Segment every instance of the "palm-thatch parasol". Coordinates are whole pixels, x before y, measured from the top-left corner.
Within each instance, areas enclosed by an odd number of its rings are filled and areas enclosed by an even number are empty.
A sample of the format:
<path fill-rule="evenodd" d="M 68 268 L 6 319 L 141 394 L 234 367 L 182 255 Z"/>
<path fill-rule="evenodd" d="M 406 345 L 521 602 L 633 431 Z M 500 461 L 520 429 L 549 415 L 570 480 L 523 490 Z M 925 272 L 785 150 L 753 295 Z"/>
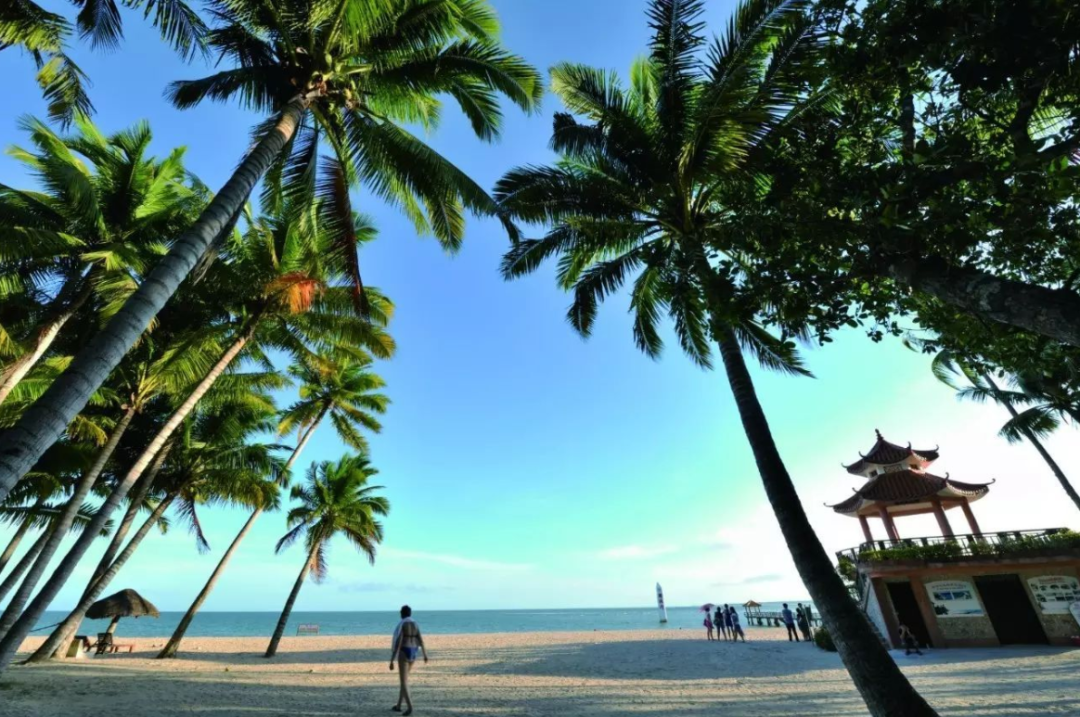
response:
<path fill-rule="evenodd" d="M 86 617 L 90 619 L 98 619 L 113 618 L 106 632 L 112 633 L 121 617 L 133 617 L 137 618 L 143 616 L 159 617 L 160 613 L 155 606 L 133 590 L 126 589 L 96 602 L 86 611 Z"/>
<path fill-rule="evenodd" d="M 753 600 L 744 603 L 744 608 L 758 610 L 756 609 L 761 609 L 762 605 Z"/>

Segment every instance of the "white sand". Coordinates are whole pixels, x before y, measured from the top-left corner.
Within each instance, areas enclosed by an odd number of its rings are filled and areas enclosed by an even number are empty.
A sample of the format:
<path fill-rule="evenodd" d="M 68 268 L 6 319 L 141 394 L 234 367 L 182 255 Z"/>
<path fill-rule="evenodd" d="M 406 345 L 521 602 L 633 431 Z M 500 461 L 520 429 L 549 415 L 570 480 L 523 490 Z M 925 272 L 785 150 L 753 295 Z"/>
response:
<path fill-rule="evenodd" d="M 527 715 L 573 717 L 588 715 L 866 715 L 865 710 L 837 657 L 805 644 L 790 644 L 775 630 L 754 629 L 750 644 L 709 643 L 686 631 L 503 634 L 497 635 L 426 636 L 433 662 L 413 670 L 416 715 Z M 388 714 L 397 694 L 397 675 L 388 671 L 388 639 L 384 637 L 286 637 L 276 658 L 264 660 L 265 638 L 191 638 L 180 658 L 163 662 L 151 659 L 164 639 L 138 638 L 136 653 L 12 668 L 0 683 L 0 717 L 228 715 L 299 715 L 317 717 Z M 896 657 L 916 686 L 945 715 L 1080 715 L 1080 651 L 1052 647 L 940 650 L 923 657 Z"/>

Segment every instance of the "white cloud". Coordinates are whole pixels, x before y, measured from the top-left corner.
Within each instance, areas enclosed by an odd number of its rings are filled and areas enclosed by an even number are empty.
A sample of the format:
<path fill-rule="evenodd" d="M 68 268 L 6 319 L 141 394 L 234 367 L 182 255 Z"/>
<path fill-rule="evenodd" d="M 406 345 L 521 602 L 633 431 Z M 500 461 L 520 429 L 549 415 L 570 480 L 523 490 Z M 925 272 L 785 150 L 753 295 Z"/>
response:
<path fill-rule="evenodd" d="M 490 571 L 525 571 L 533 569 L 533 565 L 525 563 L 512 563 L 469 558 L 455 555 L 406 550 L 391 548 L 382 548 L 381 555 L 389 558 L 432 562 L 464 569 Z"/>
<path fill-rule="evenodd" d="M 642 559 L 656 557 L 673 553 L 678 551 L 678 547 L 670 546 L 644 547 L 636 545 L 625 545 L 604 550 L 599 553 L 600 558 L 609 560 Z"/>

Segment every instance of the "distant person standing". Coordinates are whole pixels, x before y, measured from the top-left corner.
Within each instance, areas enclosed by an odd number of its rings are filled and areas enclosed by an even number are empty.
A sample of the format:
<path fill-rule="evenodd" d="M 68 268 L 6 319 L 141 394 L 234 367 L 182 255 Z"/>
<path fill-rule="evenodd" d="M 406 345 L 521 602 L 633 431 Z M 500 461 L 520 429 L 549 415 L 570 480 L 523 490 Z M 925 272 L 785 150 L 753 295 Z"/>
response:
<path fill-rule="evenodd" d="M 728 633 L 724 618 L 723 610 L 721 606 L 717 606 L 715 611 L 714 624 L 717 630 L 717 640 L 719 640 L 721 633 L 725 641 L 728 639 Z"/>
<path fill-rule="evenodd" d="M 428 663 L 428 658 L 419 626 L 412 618 L 412 609 L 407 605 L 402 607 L 400 611 L 401 619 L 394 631 L 391 658 L 389 667 L 392 672 L 396 660 L 399 664 L 399 695 L 397 704 L 391 710 L 397 712 L 401 712 L 403 700 L 407 708 L 402 714 L 407 715 L 412 715 L 413 709 L 409 687 L 409 676 L 413 665 L 418 655 L 422 652 L 424 663 Z"/>
<path fill-rule="evenodd" d="M 714 626 L 710 616 L 709 612 L 706 608 L 703 624 L 706 629 L 707 633 L 707 641 L 714 641 Z"/>
<path fill-rule="evenodd" d="M 899 626 L 899 634 L 901 641 L 905 648 L 905 655 L 910 655 L 913 651 L 918 655 L 923 655 L 919 647 L 918 641 L 913 633 L 904 623 Z"/>
<path fill-rule="evenodd" d="M 809 621 L 809 609 L 799 604 L 796 610 L 796 621 L 805 641 L 810 642 L 812 639 Z"/>
<path fill-rule="evenodd" d="M 783 603 L 783 608 L 781 612 L 781 616 L 787 630 L 788 640 L 798 642 L 800 641 L 798 633 L 795 626 L 795 618 L 787 603 Z"/>
<path fill-rule="evenodd" d="M 737 613 L 734 608 L 728 608 L 728 616 L 730 619 L 730 629 L 733 641 L 737 641 L 736 637 L 741 637 L 743 642 L 746 643 L 746 638 L 740 623 L 740 620 Z"/>
<path fill-rule="evenodd" d="M 733 610 L 729 605 L 725 604 L 723 607 L 723 620 L 727 630 L 731 635 L 732 640 L 736 639 L 733 630 L 733 625 L 732 618 Z"/>

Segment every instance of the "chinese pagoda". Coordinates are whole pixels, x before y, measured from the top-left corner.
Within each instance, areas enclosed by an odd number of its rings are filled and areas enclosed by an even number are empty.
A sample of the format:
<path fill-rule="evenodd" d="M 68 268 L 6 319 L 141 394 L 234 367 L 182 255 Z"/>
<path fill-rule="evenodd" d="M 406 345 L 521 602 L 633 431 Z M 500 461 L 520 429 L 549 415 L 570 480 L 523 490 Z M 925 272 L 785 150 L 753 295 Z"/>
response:
<path fill-rule="evenodd" d="M 831 507 L 838 513 L 858 518 L 867 542 L 873 542 L 868 517 L 880 518 L 889 540 L 899 542 L 900 536 L 896 526 L 896 517 L 934 513 L 943 536 L 953 538 L 954 534 L 945 511 L 958 507 L 963 511 L 972 534 L 982 535 L 969 504 L 988 494 L 990 484 L 976 484 L 957 481 L 929 473 L 927 469 L 939 456 L 938 449 L 926 450 L 913 449 L 910 443 L 905 447 L 886 441 L 879 431 L 875 431 L 877 440 L 869 452 L 861 455 L 859 460 L 845 467 L 848 473 L 866 478 L 867 482 L 846 500 Z"/>
<path fill-rule="evenodd" d="M 856 602 L 884 638 L 895 647 L 901 646 L 900 625 L 910 630 L 918 642 L 936 647 L 983 646 L 1006 644 L 1068 644 L 1079 631 L 1080 611 L 1074 620 L 1070 606 L 1080 604 L 1080 534 L 1061 528 L 983 533 L 973 514 L 970 504 L 988 495 L 990 483 L 965 483 L 928 472 L 938 457 L 938 449 L 926 450 L 890 443 L 877 431 L 875 445 L 845 470 L 866 480 L 848 499 L 830 507 L 837 513 L 859 519 L 865 541 L 860 546 L 837 553 L 839 571 L 849 582 Z M 934 514 L 941 534 L 937 536 L 901 537 L 896 525 L 898 517 Z M 955 534 L 946 514 L 960 507 L 971 533 Z M 881 520 L 887 537 L 874 539 L 870 523 L 872 518 Z"/>

